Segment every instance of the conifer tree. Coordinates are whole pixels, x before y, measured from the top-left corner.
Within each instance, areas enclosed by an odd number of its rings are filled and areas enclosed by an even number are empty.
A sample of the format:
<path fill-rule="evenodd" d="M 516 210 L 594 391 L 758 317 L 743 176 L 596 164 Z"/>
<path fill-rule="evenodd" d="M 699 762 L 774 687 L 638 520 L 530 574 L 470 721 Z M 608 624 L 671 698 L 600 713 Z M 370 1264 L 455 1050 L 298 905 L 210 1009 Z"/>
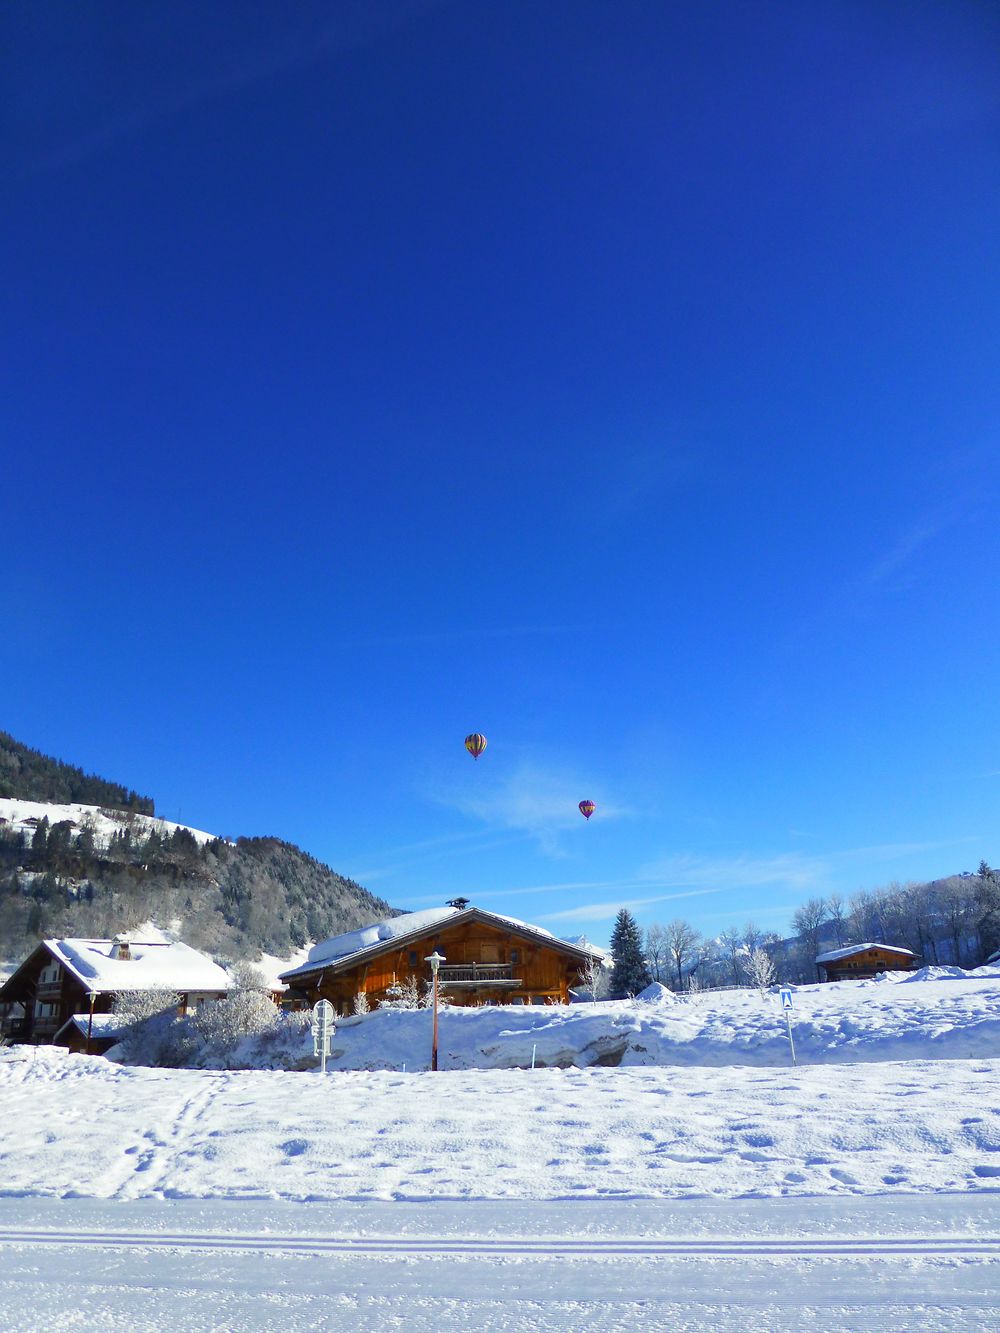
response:
<path fill-rule="evenodd" d="M 644 958 L 641 933 L 635 919 L 629 911 L 623 908 L 618 913 L 611 938 L 611 950 L 614 963 L 612 978 L 613 995 L 616 999 L 638 994 L 650 984 L 650 975 Z"/>

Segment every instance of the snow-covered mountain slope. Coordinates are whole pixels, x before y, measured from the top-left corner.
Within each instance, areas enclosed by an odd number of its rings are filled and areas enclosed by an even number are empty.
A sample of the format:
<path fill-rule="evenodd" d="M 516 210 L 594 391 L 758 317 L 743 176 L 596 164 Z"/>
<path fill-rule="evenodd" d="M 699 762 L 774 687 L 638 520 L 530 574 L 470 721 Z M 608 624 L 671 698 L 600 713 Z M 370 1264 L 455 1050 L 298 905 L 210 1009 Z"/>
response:
<path fill-rule="evenodd" d="M 97 847 L 107 847 L 112 837 L 126 829 L 131 830 L 133 837 L 140 840 L 153 832 L 168 837 L 181 827 L 190 832 L 200 846 L 214 840 L 216 835 L 159 818 L 111 808 L 77 804 L 51 804 L 16 798 L 0 798 L 0 823 L 26 834 L 29 842 L 38 822 L 44 818 L 48 819 L 50 827 L 62 822 L 71 823 L 71 837 L 76 838 L 86 829 L 91 832 Z"/>

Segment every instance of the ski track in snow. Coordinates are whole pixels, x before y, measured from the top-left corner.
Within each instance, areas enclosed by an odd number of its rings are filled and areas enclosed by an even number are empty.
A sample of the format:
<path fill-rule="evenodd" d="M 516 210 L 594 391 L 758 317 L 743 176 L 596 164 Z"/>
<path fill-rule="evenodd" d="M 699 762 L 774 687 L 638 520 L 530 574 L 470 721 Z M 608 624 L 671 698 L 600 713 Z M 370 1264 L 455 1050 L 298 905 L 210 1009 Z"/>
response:
<path fill-rule="evenodd" d="M 726 1257 L 748 1260 L 758 1256 L 783 1258 L 844 1257 L 984 1257 L 1000 1259 L 1000 1236 L 924 1236 L 864 1238 L 773 1237 L 765 1239 L 726 1238 L 662 1239 L 619 1237 L 480 1238 L 470 1237 L 281 1237 L 189 1232 L 171 1234 L 161 1232 L 32 1230 L 0 1227 L 0 1246 L 65 1246 L 114 1250 L 149 1249 L 216 1251 L 240 1253 L 327 1255 L 501 1256 L 666 1257 Z"/>

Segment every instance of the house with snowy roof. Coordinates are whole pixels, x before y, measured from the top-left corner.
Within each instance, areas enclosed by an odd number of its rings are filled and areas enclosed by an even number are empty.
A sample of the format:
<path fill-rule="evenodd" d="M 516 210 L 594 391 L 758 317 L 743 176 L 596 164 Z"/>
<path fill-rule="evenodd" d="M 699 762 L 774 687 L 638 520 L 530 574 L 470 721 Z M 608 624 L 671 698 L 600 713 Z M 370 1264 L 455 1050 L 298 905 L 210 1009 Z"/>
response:
<path fill-rule="evenodd" d="M 828 982 L 844 980 L 871 978 L 881 972 L 893 970 L 913 970 L 917 963 L 917 957 L 912 951 L 903 947 L 871 942 L 850 945 L 820 954 L 815 958 L 816 966 L 822 970 L 822 979 Z"/>
<path fill-rule="evenodd" d="M 419 986 L 432 978 L 427 958 L 435 952 L 443 957 L 438 976 L 439 992 L 452 1005 L 499 1004 L 539 1004 L 570 1001 L 569 990 L 592 960 L 602 958 L 604 952 L 586 943 L 570 943 L 535 925 L 472 906 L 461 897 L 442 907 L 403 914 L 315 944 L 304 963 L 281 974 L 281 981 L 288 986 L 287 1001 L 312 1004 L 326 997 L 340 1015 L 352 1013 L 356 995 L 364 994 L 370 1003 L 392 998 L 411 978 Z"/>
<path fill-rule="evenodd" d="M 233 986 L 228 974 L 207 956 L 149 926 L 134 937 L 119 935 L 112 939 L 53 939 L 42 941 L 0 988 L 0 1034 L 14 1041 L 36 1044 L 57 1042 L 78 1049 L 80 1026 L 73 1018 L 84 1020 L 93 1036 L 90 1015 L 109 1015 L 116 992 L 161 991 L 177 995 L 180 1015 L 207 1001 L 223 998 Z"/>

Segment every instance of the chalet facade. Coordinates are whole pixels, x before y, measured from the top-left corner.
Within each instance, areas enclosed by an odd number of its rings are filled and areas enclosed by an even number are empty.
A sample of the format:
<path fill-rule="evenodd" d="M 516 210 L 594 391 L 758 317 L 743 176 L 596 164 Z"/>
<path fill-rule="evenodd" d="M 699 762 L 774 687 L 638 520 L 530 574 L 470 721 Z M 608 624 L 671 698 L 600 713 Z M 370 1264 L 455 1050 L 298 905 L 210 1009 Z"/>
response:
<path fill-rule="evenodd" d="M 866 979 L 885 971 L 896 970 L 912 970 L 916 968 L 917 959 L 913 952 L 903 947 L 869 942 L 847 946 L 821 954 L 815 960 L 817 967 L 823 971 L 822 980 L 829 982 Z"/>
<path fill-rule="evenodd" d="M 109 1014 L 117 992 L 159 990 L 177 993 L 181 1015 L 208 1000 L 223 998 L 233 985 L 227 973 L 209 958 L 181 942 L 172 942 L 155 930 L 133 940 L 121 935 L 112 940 L 78 939 L 47 940 L 40 943 L 0 989 L 0 1034 L 14 1042 L 41 1044 L 59 1043 L 78 1049 L 79 1026 L 71 1021 L 82 1017 L 93 1035 L 94 1025 L 89 1023 L 91 1011 L 96 1016 Z"/>
<path fill-rule="evenodd" d="M 425 959 L 434 952 L 444 956 L 438 976 L 439 995 L 451 1005 L 568 1003 L 570 988 L 598 951 L 559 939 L 544 930 L 458 901 L 446 907 L 405 914 L 315 945 L 305 963 L 280 975 L 288 989 L 288 1002 L 313 1004 L 321 998 L 328 999 L 340 1015 L 353 1013 L 356 994 L 363 993 L 371 1004 L 393 997 L 398 987 L 412 979 L 420 986 L 431 981 L 431 970 Z"/>

